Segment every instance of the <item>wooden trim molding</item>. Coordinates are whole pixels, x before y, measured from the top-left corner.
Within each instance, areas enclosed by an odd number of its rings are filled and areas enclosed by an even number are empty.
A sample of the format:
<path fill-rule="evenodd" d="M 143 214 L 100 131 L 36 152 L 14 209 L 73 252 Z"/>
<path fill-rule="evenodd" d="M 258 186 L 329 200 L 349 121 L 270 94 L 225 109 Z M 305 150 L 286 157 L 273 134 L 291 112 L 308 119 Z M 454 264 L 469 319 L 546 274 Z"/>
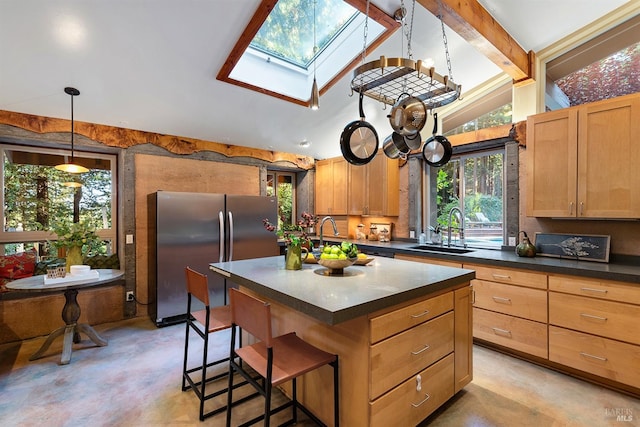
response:
<path fill-rule="evenodd" d="M 231 145 L 191 138 L 161 134 L 84 122 L 75 121 L 75 133 L 111 147 L 126 148 L 143 144 L 151 144 L 161 147 L 174 154 L 187 155 L 202 151 L 210 151 L 218 153 L 230 158 L 237 157 L 248 157 L 272 163 L 279 162 L 290 162 L 301 169 L 308 170 L 313 168 L 315 162 L 313 158 L 296 154 L 263 150 L 255 148 Z M 9 125 L 40 134 L 69 132 L 70 127 L 70 120 L 60 119 L 0 110 L 0 124 Z"/>

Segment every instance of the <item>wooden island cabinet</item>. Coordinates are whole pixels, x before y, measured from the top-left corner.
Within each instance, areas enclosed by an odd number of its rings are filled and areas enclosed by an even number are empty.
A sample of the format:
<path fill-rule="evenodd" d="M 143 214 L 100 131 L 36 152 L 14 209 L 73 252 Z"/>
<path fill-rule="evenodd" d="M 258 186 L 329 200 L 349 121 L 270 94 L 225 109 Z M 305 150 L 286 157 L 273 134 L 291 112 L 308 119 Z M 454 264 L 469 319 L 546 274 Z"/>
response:
<path fill-rule="evenodd" d="M 474 274 L 468 270 L 377 257 L 373 265 L 349 267 L 350 273 L 343 276 L 326 276 L 315 271 L 323 267 L 306 263 L 301 271 L 287 271 L 282 268 L 282 257 L 274 257 L 212 264 L 212 270 L 235 282 L 245 291 L 271 303 L 272 321 L 275 335 L 293 331 L 310 343 L 339 356 L 340 374 L 340 423 L 346 426 L 408 426 L 417 425 L 472 380 L 472 325 L 470 281 Z M 305 375 L 298 383 L 298 397 L 322 420 L 331 421 L 333 412 L 331 367 L 323 367 Z M 290 393 L 289 385 L 284 385 L 284 393 Z"/>

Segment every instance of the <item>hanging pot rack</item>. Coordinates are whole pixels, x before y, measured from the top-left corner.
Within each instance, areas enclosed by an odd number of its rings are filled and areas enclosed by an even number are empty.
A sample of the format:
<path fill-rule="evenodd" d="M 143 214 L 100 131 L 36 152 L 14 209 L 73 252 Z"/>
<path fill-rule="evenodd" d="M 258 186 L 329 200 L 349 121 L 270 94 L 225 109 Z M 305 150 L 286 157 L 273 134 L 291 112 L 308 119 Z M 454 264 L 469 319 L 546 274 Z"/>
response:
<path fill-rule="evenodd" d="M 419 98 L 425 105 L 427 109 L 434 109 L 448 104 L 459 98 L 461 93 L 461 85 L 457 85 L 447 76 L 442 76 L 436 72 L 434 67 L 427 68 L 420 60 L 416 61 L 406 58 L 388 58 L 381 56 L 379 60 L 375 60 L 364 64 L 355 69 L 353 78 L 351 82 L 351 89 L 355 92 L 359 93 L 388 105 L 393 105 L 402 93 L 408 92 L 413 96 Z"/>

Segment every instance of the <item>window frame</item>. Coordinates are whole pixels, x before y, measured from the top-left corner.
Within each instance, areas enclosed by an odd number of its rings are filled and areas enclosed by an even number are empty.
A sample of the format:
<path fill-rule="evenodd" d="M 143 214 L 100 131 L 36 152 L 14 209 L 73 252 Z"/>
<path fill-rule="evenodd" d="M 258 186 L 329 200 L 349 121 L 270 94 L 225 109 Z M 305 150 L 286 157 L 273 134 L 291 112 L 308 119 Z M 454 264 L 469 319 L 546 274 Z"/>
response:
<path fill-rule="evenodd" d="M 505 141 L 490 141 L 483 143 L 469 144 L 453 147 L 453 153 L 450 161 L 460 161 L 461 176 L 464 176 L 464 160 L 469 158 L 485 156 L 497 154 L 502 154 L 503 158 L 502 165 L 502 227 L 501 234 L 502 240 L 499 245 L 479 245 L 475 243 L 469 247 L 484 249 L 495 249 L 500 250 L 506 245 L 508 230 L 508 224 L 507 205 L 508 201 L 507 188 L 507 151 Z M 430 166 L 423 161 L 423 169 L 422 173 L 424 185 L 423 198 L 422 202 L 424 207 L 422 214 L 422 222 L 426 231 L 430 225 L 437 224 L 438 211 L 436 203 L 437 187 L 437 173 L 440 168 Z M 461 179 L 459 192 L 463 196 L 459 198 L 459 206 L 464 214 L 464 208 L 465 180 Z M 424 231 L 427 235 L 427 241 L 431 240 L 428 232 Z"/>
<path fill-rule="evenodd" d="M 281 93 L 253 85 L 231 77 L 233 70 L 273 8 L 273 0 L 262 0 L 228 56 L 216 77 L 218 80 L 254 91 L 305 107 L 309 105 L 309 100 L 303 100 Z M 373 51 L 391 36 L 400 25 L 395 19 L 373 4 L 369 4 L 369 17 L 384 27 L 382 34 L 374 40 L 368 41 L 367 52 Z M 359 44 L 358 52 L 353 52 L 353 57 L 346 60 L 346 64 L 323 84 L 319 82 L 319 92 L 321 96 L 336 84 L 352 70 L 362 62 L 362 44 Z M 362 13 L 366 12 L 367 0 L 343 0 Z"/>
<path fill-rule="evenodd" d="M 298 216 L 297 209 L 297 175 L 295 172 L 291 172 L 276 170 L 267 170 L 267 185 L 269 181 L 268 176 L 273 174 L 274 188 L 274 193 L 273 197 L 276 197 L 277 206 L 278 222 L 278 226 L 280 223 L 280 214 L 279 216 L 280 208 L 279 210 L 280 205 L 278 197 L 278 178 L 281 176 L 286 176 L 290 177 L 291 181 L 292 189 L 291 193 L 292 197 L 291 204 L 291 224 L 284 224 L 287 225 L 296 225 Z"/>
<path fill-rule="evenodd" d="M 111 178 L 111 228 L 106 229 L 102 228 L 96 230 L 96 234 L 104 240 L 111 243 L 109 245 L 112 253 L 117 253 L 118 245 L 118 234 L 119 216 L 117 200 L 118 198 L 118 179 L 117 172 L 118 156 L 115 154 L 81 151 L 74 149 L 74 157 L 79 158 L 101 159 L 109 160 L 110 164 Z M 38 146 L 14 144 L 0 140 L 0 154 L 3 160 L 0 165 L 2 172 L 0 199 L 2 217 L 5 218 L 5 188 L 4 155 L 5 150 L 19 151 L 71 157 L 71 150 Z M 4 254 L 4 248 L 7 244 L 39 242 L 48 240 L 52 241 L 58 239 L 47 230 L 33 231 L 6 231 L 4 225 L 0 229 L 0 248 Z"/>

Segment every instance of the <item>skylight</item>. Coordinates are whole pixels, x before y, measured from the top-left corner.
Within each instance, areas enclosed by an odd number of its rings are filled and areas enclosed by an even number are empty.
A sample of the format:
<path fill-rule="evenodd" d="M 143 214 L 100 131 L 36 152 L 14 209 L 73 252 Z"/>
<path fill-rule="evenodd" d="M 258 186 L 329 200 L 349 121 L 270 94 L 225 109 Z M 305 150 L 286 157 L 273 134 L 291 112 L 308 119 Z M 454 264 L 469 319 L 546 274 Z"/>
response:
<path fill-rule="evenodd" d="M 357 10 L 341 0 L 317 0 L 315 17 L 316 25 L 316 33 L 317 55 L 314 54 L 313 28 L 314 24 L 314 0 L 303 0 L 299 1 L 281 0 L 275 6 L 250 44 L 250 48 L 256 49 L 264 53 L 289 62 L 306 70 L 310 67 L 315 56 L 319 55 L 359 14 Z"/>
<path fill-rule="evenodd" d="M 321 95 L 331 86 L 360 63 L 363 46 L 365 20 L 367 24 L 367 39 L 368 49 L 378 45 L 392 34 L 399 24 L 393 19 L 370 3 L 368 20 L 366 14 L 366 0 L 318 0 L 315 6 L 316 40 L 317 49 L 314 56 L 314 0 L 279 0 L 274 7 L 271 0 L 263 0 L 218 75 L 218 79 L 301 105 L 308 104 L 313 79 L 314 67 Z"/>

